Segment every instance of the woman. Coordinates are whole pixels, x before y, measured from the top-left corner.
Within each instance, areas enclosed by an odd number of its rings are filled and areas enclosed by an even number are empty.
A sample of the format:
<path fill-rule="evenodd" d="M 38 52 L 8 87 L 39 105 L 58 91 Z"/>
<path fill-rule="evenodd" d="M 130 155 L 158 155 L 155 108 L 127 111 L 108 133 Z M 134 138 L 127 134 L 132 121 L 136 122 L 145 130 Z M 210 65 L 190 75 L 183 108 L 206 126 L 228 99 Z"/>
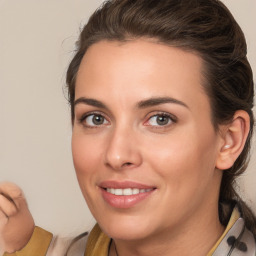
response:
<path fill-rule="evenodd" d="M 252 72 L 246 57 L 246 43 L 242 31 L 226 7 L 217 0 L 189 0 L 114 0 L 107 2 L 93 14 L 81 34 L 77 51 L 67 71 L 67 80 L 73 128 L 72 145 L 73 159 L 80 188 L 91 211 L 98 223 L 90 233 L 85 249 L 81 249 L 79 254 L 113 256 L 141 255 L 255 255 L 256 218 L 234 190 L 235 178 L 245 171 L 249 152 L 254 120 L 252 111 L 254 94 Z M 19 191 L 7 184 L 1 187 L 2 231 L 2 243 L 8 252 L 20 251 L 12 255 L 45 255 L 52 240 L 51 234 L 34 226 L 33 220 Z M 54 248 L 47 252 L 54 253 Z"/>

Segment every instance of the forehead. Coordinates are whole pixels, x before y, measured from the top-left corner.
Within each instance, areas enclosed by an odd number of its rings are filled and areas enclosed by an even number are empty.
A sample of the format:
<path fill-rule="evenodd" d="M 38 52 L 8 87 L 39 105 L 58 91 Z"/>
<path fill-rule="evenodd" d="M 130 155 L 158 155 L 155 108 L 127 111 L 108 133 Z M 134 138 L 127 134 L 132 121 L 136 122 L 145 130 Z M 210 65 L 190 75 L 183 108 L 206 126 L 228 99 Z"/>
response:
<path fill-rule="evenodd" d="M 194 100 L 193 97 L 204 97 L 204 101 L 209 102 L 202 85 L 203 78 L 202 71 L 203 62 L 200 56 L 193 53 L 153 41 L 140 39 L 135 41 L 119 42 L 101 41 L 91 46 L 86 53 L 82 61 L 77 75 L 76 94 L 76 99 L 80 97 L 92 97 L 102 101 L 117 98 L 121 104 L 121 100 L 126 103 L 125 98 L 130 97 L 134 100 L 140 101 L 142 97 L 146 98 L 158 96 L 168 96 L 185 101 L 189 104 Z M 198 104 L 205 103 L 198 101 Z"/>

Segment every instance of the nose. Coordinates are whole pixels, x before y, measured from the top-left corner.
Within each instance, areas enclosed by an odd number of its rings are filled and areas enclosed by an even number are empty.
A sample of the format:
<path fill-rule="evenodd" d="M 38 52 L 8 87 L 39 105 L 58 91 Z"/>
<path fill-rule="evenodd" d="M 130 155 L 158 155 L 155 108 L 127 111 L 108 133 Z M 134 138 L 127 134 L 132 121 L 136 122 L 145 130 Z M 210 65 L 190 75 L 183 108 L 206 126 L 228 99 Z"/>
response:
<path fill-rule="evenodd" d="M 112 132 L 109 136 L 108 144 L 106 148 L 105 155 L 105 164 L 109 167 L 114 170 L 121 170 L 127 168 L 132 168 L 140 166 L 142 162 L 142 158 L 137 139 L 138 134 L 130 128 L 126 127 L 119 127 L 112 131 Z"/>

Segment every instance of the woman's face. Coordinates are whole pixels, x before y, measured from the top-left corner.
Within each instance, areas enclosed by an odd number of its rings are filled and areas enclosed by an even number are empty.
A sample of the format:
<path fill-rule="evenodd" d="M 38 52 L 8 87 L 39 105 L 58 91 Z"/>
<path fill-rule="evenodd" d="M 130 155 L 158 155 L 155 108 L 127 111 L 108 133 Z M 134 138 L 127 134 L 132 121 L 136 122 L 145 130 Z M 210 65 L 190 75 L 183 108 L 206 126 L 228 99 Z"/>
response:
<path fill-rule="evenodd" d="M 221 173 L 215 167 L 222 141 L 221 136 L 213 129 L 209 100 L 202 86 L 202 59 L 195 54 L 147 40 L 141 40 L 122 43 L 102 41 L 91 46 L 83 58 L 77 77 L 75 97 L 75 116 L 72 141 L 73 158 L 78 179 L 82 192 L 91 211 L 103 230 L 113 238 L 126 240 L 141 239 L 163 232 L 173 232 L 187 229 L 195 222 L 199 223 L 216 209 L 221 178 Z"/>

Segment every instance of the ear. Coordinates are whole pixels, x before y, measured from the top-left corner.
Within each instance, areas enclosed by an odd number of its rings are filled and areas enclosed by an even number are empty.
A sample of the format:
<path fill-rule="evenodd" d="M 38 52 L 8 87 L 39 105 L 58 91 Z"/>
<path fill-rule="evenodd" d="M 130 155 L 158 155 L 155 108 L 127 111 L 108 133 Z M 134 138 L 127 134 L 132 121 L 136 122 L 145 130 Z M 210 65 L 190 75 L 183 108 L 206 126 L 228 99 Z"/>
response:
<path fill-rule="evenodd" d="M 231 168 L 243 149 L 250 129 L 250 118 L 247 112 L 242 110 L 240 110 L 235 112 L 232 122 L 226 125 L 220 126 L 220 133 L 222 138 L 220 142 L 217 159 L 216 160 L 216 168 L 222 170 Z"/>

